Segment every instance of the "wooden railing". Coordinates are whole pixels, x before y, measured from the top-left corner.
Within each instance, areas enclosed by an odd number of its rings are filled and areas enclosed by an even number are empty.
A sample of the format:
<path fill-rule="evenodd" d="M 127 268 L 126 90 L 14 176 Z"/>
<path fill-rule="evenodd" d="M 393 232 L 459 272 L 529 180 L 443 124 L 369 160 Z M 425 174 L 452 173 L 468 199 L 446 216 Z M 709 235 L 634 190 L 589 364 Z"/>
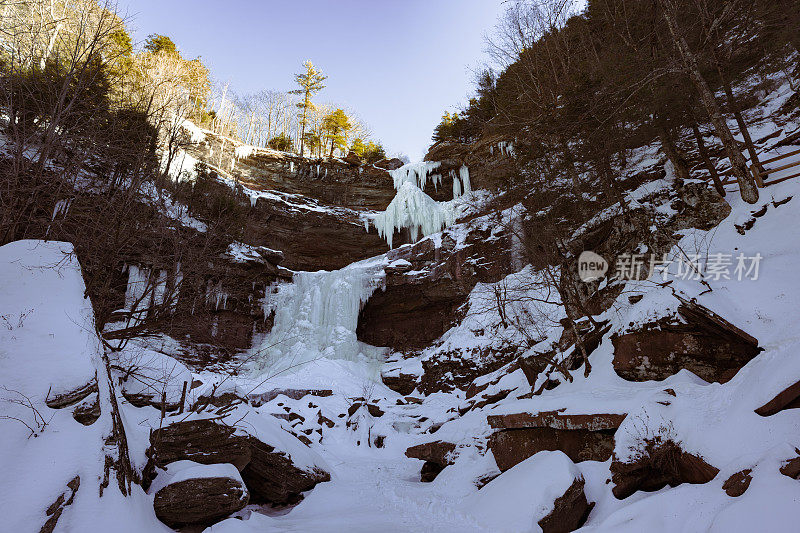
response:
<path fill-rule="evenodd" d="M 755 165 L 750 165 L 749 169 L 752 173 L 758 187 L 764 187 L 782 182 L 793 178 L 800 177 L 800 158 L 794 161 L 779 166 L 774 168 L 767 168 L 766 165 L 794 156 L 800 155 L 800 149 L 799 149 L 761 161 L 760 160 L 761 172 L 757 170 Z M 768 179 L 770 176 L 791 168 L 798 168 L 799 171 L 790 175 L 771 180 Z M 731 177 L 732 171 L 728 170 L 727 172 L 722 173 L 722 185 L 737 184 L 737 180 Z"/>

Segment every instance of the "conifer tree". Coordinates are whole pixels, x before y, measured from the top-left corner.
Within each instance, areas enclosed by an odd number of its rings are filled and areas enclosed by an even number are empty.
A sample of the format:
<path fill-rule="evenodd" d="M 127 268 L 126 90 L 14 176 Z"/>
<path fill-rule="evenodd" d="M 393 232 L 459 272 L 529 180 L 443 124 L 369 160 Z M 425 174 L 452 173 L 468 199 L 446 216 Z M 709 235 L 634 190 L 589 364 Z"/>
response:
<path fill-rule="evenodd" d="M 320 72 L 309 59 L 303 65 L 306 71 L 296 75 L 295 79 L 300 88 L 290 92 L 303 96 L 303 100 L 296 105 L 302 111 L 299 114 L 301 131 L 300 134 L 300 155 L 302 156 L 304 152 L 305 131 L 307 124 L 309 110 L 313 108 L 312 97 L 326 86 L 322 83 L 327 77 Z"/>

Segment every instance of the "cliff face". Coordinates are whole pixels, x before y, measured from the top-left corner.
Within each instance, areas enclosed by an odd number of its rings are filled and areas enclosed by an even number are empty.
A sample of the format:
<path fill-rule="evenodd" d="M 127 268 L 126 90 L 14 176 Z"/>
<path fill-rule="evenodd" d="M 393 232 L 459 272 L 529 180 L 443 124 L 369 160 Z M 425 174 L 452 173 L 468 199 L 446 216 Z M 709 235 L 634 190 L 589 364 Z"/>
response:
<path fill-rule="evenodd" d="M 501 189 L 519 172 L 513 159 L 513 145 L 500 137 L 494 136 L 483 137 L 472 143 L 466 144 L 449 141 L 438 142 L 431 147 L 423 160 L 441 162 L 440 169 L 445 177 L 452 170 L 457 171 L 463 165 L 468 168 L 473 189 L 484 189 L 496 192 Z"/>
<path fill-rule="evenodd" d="M 204 140 L 187 148 L 187 152 L 193 157 L 229 174 L 233 180 L 250 189 L 257 191 L 275 190 L 315 199 L 325 205 L 361 210 L 384 210 L 395 195 L 392 179 L 386 170 L 375 166 L 335 159 L 310 159 L 287 153 L 268 149 L 251 150 L 239 142 L 206 131 Z"/>

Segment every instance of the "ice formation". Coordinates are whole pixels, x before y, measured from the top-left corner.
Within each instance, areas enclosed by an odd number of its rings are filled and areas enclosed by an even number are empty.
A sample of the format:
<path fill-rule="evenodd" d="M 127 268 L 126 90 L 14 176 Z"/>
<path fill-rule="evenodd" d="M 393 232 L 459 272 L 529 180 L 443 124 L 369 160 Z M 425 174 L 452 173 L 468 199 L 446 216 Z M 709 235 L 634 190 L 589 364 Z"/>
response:
<path fill-rule="evenodd" d="M 187 119 L 184 119 L 182 123 L 181 122 L 181 127 L 189 134 L 191 143 L 196 144 L 202 143 L 206 139 L 206 135 L 203 130 Z"/>
<path fill-rule="evenodd" d="M 199 161 L 184 150 L 179 149 L 167 166 L 168 160 L 168 153 L 165 149 L 162 153 L 161 162 L 161 171 L 166 173 L 176 181 L 180 181 L 184 179 L 195 182 L 196 178 L 195 166 Z"/>
<path fill-rule="evenodd" d="M 490 145 L 490 154 L 494 156 L 495 148 L 499 151 L 500 155 L 513 157 L 515 154 L 514 146 L 512 142 L 508 141 L 500 141 L 495 145 Z"/>
<path fill-rule="evenodd" d="M 248 145 L 242 145 L 235 148 L 234 152 L 236 160 L 249 158 L 258 152 L 259 148 L 254 146 Z"/>
<path fill-rule="evenodd" d="M 128 271 L 128 279 L 125 296 L 125 309 L 131 312 L 135 322 L 144 319 L 153 306 L 163 305 L 166 299 L 168 275 L 166 270 L 158 270 L 151 274 L 151 269 L 134 264 L 127 264 L 124 269 Z"/>
<path fill-rule="evenodd" d="M 393 179 L 395 189 L 399 190 L 403 183 L 411 183 L 424 191 L 429 176 L 431 181 L 436 189 L 441 182 L 441 174 L 431 174 L 435 170 L 440 166 L 440 162 L 422 161 L 423 162 L 410 163 L 389 172 Z"/>
<path fill-rule="evenodd" d="M 383 353 L 381 349 L 366 345 L 357 340 L 356 331 L 359 313 L 363 305 L 381 283 L 383 279 L 383 271 L 380 264 L 367 260 L 336 271 L 294 272 L 293 283 L 280 283 L 272 286 L 263 302 L 264 315 L 269 316 L 274 312 L 274 324 L 272 329 L 254 349 L 253 370 L 258 375 L 268 374 L 272 375 L 300 368 L 305 364 L 322 358 L 355 361 L 365 358 L 369 361 L 378 361 Z"/>
<path fill-rule="evenodd" d="M 378 231 L 380 236 L 386 240 L 391 248 L 393 244 L 393 236 L 396 230 L 409 227 L 413 241 L 420 239 L 420 234 L 427 236 L 441 231 L 454 223 L 461 213 L 461 206 L 455 200 L 464 194 L 471 193 L 471 187 L 468 168 L 462 165 L 457 174 L 454 170 L 450 172 L 453 182 L 453 200 L 446 202 L 437 202 L 423 191 L 429 178 L 436 189 L 441 182 L 441 175 L 431 173 L 440 167 L 440 162 L 423 161 L 407 164 L 395 170 L 390 171 L 397 193 L 385 211 L 376 214 L 372 219 L 372 223 Z M 365 229 L 369 230 L 369 220 L 365 220 Z"/>
<path fill-rule="evenodd" d="M 461 207 L 454 202 L 436 202 L 413 183 L 405 182 L 400 187 L 396 195 L 385 211 L 379 213 L 373 218 L 372 223 L 378 231 L 380 236 L 386 240 L 391 248 L 393 244 L 393 235 L 396 230 L 408 227 L 411 232 L 411 237 L 416 241 L 420 234 L 427 236 L 441 231 L 455 222 L 461 212 Z"/>

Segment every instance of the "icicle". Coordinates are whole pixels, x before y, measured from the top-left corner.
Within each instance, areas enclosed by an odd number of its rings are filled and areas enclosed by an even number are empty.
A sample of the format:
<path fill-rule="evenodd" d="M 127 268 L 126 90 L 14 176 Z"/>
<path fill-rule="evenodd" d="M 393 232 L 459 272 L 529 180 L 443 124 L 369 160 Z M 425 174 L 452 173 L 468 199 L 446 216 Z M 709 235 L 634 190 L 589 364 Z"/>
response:
<path fill-rule="evenodd" d="M 467 194 L 471 192 L 471 186 L 468 167 L 466 165 L 462 165 L 459 170 L 459 176 L 462 182 L 462 186 L 463 194 Z"/>
<path fill-rule="evenodd" d="M 150 307 L 153 294 L 147 295 L 148 287 L 150 276 L 150 270 L 146 268 L 141 268 L 137 265 L 131 264 L 127 267 L 128 273 L 128 281 L 125 296 L 125 309 L 132 312 L 144 311 Z M 144 318 L 144 313 L 134 313 L 134 323 L 136 323 L 137 319 Z"/>
<path fill-rule="evenodd" d="M 453 197 L 454 199 L 460 197 L 462 193 L 460 177 L 457 177 L 453 171 L 452 175 L 453 179 Z"/>

